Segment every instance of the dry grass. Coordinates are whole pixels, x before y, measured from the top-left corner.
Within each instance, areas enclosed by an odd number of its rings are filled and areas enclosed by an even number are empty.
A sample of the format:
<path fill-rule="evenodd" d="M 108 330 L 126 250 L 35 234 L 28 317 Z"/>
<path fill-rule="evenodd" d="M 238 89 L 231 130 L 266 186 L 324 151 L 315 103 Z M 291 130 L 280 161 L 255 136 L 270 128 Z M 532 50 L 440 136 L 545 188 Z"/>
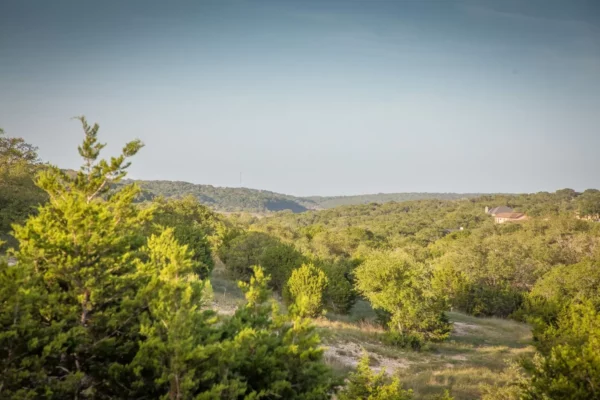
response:
<path fill-rule="evenodd" d="M 218 259 L 210 279 L 213 292 L 213 309 L 222 314 L 232 314 L 236 310 L 238 306 L 244 303 L 244 296 L 237 284 L 237 282 L 229 277 L 226 272 L 223 265 Z"/>
<path fill-rule="evenodd" d="M 454 312 L 447 313 L 454 326 L 453 332 L 446 342 L 430 344 L 425 350 L 417 351 L 385 345 L 381 339 L 384 331 L 374 320 L 374 314 L 367 302 L 359 301 L 349 316 L 331 315 L 315 320 L 315 324 L 326 348 L 325 359 L 340 376 L 344 376 L 355 367 L 364 350 L 371 356 L 372 367 L 376 370 L 385 369 L 388 374 L 399 376 L 405 387 L 413 390 L 415 399 L 435 399 L 447 388 L 455 399 L 477 399 L 481 397 L 481 386 L 486 384 L 503 386 L 506 380 L 502 372 L 506 370 L 509 362 L 533 355 L 530 326 L 513 321 L 495 318 L 477 318 Z M 243 296 L 236 284 L 217 267 L 211 279 L 214 293 L 214 306 L 220 313 L 231 313 L 243 300 Z"/>
<path fill-rule="evenodd" d="M 394 369 L 392 373 L 400 377 L 405 387 L 413 389 L 416 399 L 434 399 L 446 389 L 457 399 L 477 399 L 481 397 L 481 385 L 486 384 L 505 384 L 501 373 L 507 368 L 508 362 L 532 355 L 534 349 L 531 345 L 531 332 L 529 326 L 513 321 L 494 318 L 476 318 L 452 311 L 449 316 L 454 325 L 454 331 L 446 342 L 431 344 L 426 350 L 418 351 L 397 348 L 383 344 L 380 339 L 383 330 L 368 319 L 361 318 L 359 322 L 351 323 L 352 315 L 341 322 L 336 316 L 332 321 L 319 320 L 315 322 L 319 328 L 325 344 L 334 349 L 363 348 L 373 357 L 384 361 L 385 367 Z M 361 351 L 354 351 L 353 359 L 347 352 L 341 357 L 334 357 L 333 368 L 350 368 L 361 355 Z M 353 347 L 346 344 L 352 343 Z"/>

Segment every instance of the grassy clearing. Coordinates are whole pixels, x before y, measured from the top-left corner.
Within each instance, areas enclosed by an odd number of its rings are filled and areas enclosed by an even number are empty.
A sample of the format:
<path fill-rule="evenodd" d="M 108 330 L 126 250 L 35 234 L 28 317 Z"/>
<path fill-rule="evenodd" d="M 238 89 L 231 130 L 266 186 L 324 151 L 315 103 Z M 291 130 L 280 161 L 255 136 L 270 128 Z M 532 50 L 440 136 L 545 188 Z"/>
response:
<path fill-rule="evenodd" d="M 429 345 L 427 349 L 420 351 L 396 348 L 384 344 L 381 340 L 382 329 L 372 322 L 373 318 L 366 317 L 368 313 L 364 304 L 358 304 L 358 318 L 354 312 L 348 317 L 333 317 L 316 321 L 324 342 L 329 347 L 326 353 L 326 357 L 333 367 L 342 371 L 354 367 L 364 348 L 370 355 L 374 370 L 385 368 L 389 375 L 399 375 L 405 387 L 413 389 L 416 399 L 434 399 L 446 389 L 457 399 L 477 399 L 481 397 L 481 386 L 486 384 L 503 386 L 505 377 L 502 373 L 508 367 L 509 363 L 523 357 L 531 356 L 533 349 L 531 345 L 531 331 L 529 326 L 513 321 L 495 318 L 476 318 L 456 312 L 447 313 L 455 328 L 447 341 Z"/>
<path fill-rule="evenodd" d="M 513 321 L 494 318 L 477 318 L 454 312 L 449 314 L 450 319 L 454 324 L 454 330 L 448 341 L 434 345 L 429 352 L 422 354 L 423 358 L 405 371 L 401 371 L 400 375 L 405 383 L 414 390 L 417 398 L 427 398 L 447 388 L 456 399 L 476 399 L 481 396 L 481 384 L 503 384 L 501 372 L 508 367 L 508 363 L 525 356 L 531 356 L 534 350 L 531 344 L 531 331 L 529 326 Z"/>
<path fill-rule="evenodd" d="M 233 314 L 237 307 L 244 302 L 244 295 L 238 286 L 236 281 L 231 278 L 227 273 L 223 265 L 219 260 L 217 262 L 211 276 L 210 280 L 213 292 L 213 305 L 214 309 L 223 314 Z"/>
<path fill-rule="evenodd" d="M 419 351 L 398 348 L 384 344 L 381 339 L 384 331 L 374 320 L 374 313 L 367 302 L 359 301 L 348 316 L 330 314 L 314 321 L 326 347 L 325 358 L 338 374 L 345 375 L 354 368 L 364 351 L 369 352 L 373 370 L 386 370 L 387 374 L 399 376 L 405 387 L 413 390 L 416 399 L 434 399 L 446 389 L 457 399 L 477 399 L 481 397 L 481 386 L 486 384 L 503 386 L 507 377 L 501 373 L 506 370 L 510 362 L 533 354 L 530 326 L 518 322 L 495 318 L 477 318 L 456 312 L 447 313 L 455 329 L 446 342 L 430 344 L 426 349 Z M 243 296 L 236 283 L 228 277 L 222 269 L 216 268 L 211 279 L 214 295 L 214 305 L 219 312 L 232 313 L 239 304 L 243 303 Z"/>

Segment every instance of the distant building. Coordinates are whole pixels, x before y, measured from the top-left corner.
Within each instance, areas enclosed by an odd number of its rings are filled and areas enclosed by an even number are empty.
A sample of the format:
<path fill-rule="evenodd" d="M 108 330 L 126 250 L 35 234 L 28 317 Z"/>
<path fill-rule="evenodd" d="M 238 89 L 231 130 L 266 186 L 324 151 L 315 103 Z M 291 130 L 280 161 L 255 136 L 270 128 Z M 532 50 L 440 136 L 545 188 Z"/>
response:
<path fill-rule="evenodd" d="M 495 216 L 498 214 L 505 213 L 512 213 L 515 211 L 511 208 L 506 206 L 500 206 L 490 209 L 489 207 L 485 207 L 485 211 L 488 215 Z"/>
<path fill-rule="evenodd" d="M 523 213 L 513 212 L 501 212 L 503 213 L 498 213 L 494 215 L 495 221 L 497 223 L 513 222 L 525 220 L 529 218 Z"/>

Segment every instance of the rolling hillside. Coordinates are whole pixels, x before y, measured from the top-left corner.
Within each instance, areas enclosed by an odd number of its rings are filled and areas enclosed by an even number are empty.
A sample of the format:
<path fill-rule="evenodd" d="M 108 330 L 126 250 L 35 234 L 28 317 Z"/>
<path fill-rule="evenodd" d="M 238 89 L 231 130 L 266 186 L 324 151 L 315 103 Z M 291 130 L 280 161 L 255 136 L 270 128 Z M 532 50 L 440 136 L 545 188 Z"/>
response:
<path fill-rule="evenodd" d="M 152 181 L 138 180 L 137 182 L 142 188 L 144 192 L 140 199 L 142 201 L 149 200 L 157 196 L 172 197 L 181 197 L 187 195 L 192 195 L 196 197 L 204 204 L 220 211 L 231 212 L 241 211 L 262 213 L 288 210 L 297 213 L 313 209 L 324 209 L 336 207 L 342 205 L 353 205 L 373 203 L 397 202 L 410 200 L 433 199 L 440 199 L 451 200 L 476 197 L 481 194 L 433 193 L 403 193 L 358 195 L 352 196 L 338 196 L 324 197 L 320 196 L 304 197 L 299 197 L 262 190 L 244 188 L 218 187 L 179 181 Z"/>

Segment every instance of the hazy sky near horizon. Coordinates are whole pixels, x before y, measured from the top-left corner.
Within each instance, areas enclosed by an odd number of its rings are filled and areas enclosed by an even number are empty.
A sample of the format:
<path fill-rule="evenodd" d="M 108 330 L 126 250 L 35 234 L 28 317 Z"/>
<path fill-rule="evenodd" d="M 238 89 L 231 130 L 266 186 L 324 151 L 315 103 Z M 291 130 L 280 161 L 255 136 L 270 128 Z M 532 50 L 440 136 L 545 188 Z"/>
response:
<path fill-rule="evenodd" d="M 41 158 L 65 168 L 77 168 L 80 162 L 76 148 L 82 137 L 80 125 L 69 118 L 79 114 L 99 123 L 101 140 L 109 143 L 105 154 L 115 154 L 128 139 L 141 138 L 147 146 L 134 158 L 129 177 L 143 179 L 168 179 L 223 186 L 238 186 L 241 171 L 243 186 L 299 195 L 328 195 L 416 191 L 441 192 L 531 192 L 569 187 L 579 190 L 600 186 L 600 0 L 352 1 L 55 1 L 5 0 L 0 3 L 0 124 L 10 136 L 21 136 L 40 147 Z"/>

